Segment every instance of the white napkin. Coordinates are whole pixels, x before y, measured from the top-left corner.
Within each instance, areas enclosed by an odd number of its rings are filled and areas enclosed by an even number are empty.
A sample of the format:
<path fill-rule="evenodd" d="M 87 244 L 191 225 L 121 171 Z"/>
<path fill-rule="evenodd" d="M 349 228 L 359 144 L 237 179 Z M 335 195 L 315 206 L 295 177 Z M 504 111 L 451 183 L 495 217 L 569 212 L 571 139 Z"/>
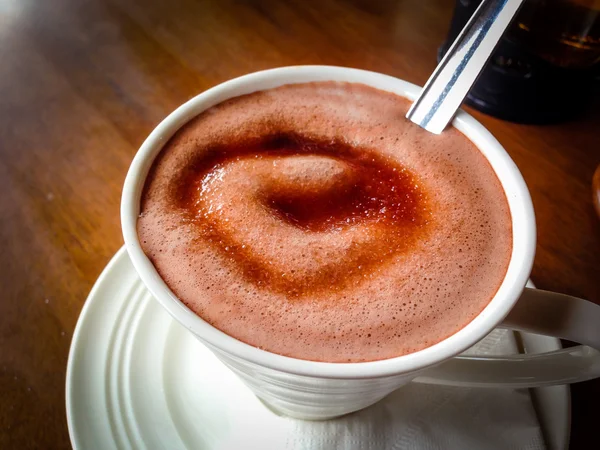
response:
<path fill-rule="evenodd" d="M 274 449 L 297 450 L 454 450 L 541 450 L 545 448 L 541 430 L 528 390 L 460 388 L 411 383 L 369 408 L 338 419 L 318 422 L 296 420 L 275 415 L 258 403 L 250 411 L 244 410 L 245 420 L 240 417 L 228 440 L 220 449 L 269 450 Z M 518 352 L 513 333 L 506 330 L 495 330 L 467 353 L 473 354 L 505 354 Z"/>

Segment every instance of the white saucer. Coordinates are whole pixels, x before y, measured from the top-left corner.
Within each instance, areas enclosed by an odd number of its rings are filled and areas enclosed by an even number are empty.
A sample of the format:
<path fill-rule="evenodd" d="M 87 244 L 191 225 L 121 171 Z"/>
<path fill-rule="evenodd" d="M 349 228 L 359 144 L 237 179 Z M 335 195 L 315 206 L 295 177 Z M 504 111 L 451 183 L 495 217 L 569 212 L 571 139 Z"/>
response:
<path fill-rule="evenodd" d="M 253 422 L 272 423 L 275 431 L 279 422 L 294 420 L 274 415 L 227 369 L 207 349 L 171 318 L 151 296 L 138 277 L 123 247 L 106 267 L 93 288 L 80 315 L 71 346 L 67 371 L 66 392 L 66 406 L 69 431 L 74 449 L 208 449 L 217 447 L 240 423 L 240 418 L 251 416 Z M 549 450 L 567 449 L 570 429 L 570 394 L 567 385 L 532 390 L 532 396 Z M 559 340 L 521 333 L 521 339 L 528 352 L 542 352 L 560 348 Z M 235 402 L 224 402 L 222 392 L 227 392 L 227 398 L 236 398 Z"/>

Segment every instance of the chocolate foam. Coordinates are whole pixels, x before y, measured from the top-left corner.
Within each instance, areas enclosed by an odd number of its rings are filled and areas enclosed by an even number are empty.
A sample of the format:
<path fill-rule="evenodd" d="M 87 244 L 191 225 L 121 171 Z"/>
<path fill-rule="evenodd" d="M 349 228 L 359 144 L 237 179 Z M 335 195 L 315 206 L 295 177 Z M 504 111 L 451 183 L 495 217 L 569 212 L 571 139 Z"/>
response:
<path fill-rule="evenodd" d="M 511 221 L 506 198 L 491 167 L 473 144 L 453 128 L 436 137 L 405 120 L 408 100 L 359 84 L 321 82 L 287 86 L 239 97 L 213 107 L 187 124 L 167 143 L 154 164 L 145 187 L 137 229 L 142 246 L 169 287 L 189 307 L 209 323 L 236 338 L 272 352 L 303 359 L 334 362 L 367 361 L 403 355 L 437 343 L 465 326 L 489 303 L 506 273 L 512 245 Z"/>

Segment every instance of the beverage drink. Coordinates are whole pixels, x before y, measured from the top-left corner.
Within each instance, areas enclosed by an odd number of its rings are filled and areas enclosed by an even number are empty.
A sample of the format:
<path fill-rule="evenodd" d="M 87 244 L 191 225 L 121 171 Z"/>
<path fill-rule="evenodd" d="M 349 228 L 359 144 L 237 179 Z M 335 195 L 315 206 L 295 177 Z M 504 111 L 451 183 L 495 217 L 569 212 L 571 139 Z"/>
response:
<path fill-rule="evenodd" d="M 527 0 L 523 5 L 513 22 L 499 43 L 482 73 L 467 95 L 466 103 L 481 111 L 499 118 L 520 123 L 552 123 L 568 119 L 585 112 L 594 96 L 589 94 L 594 90 L 594 83 L 598 76 L 600 57 L 600 0 Z M 448 37 L 440 49 L 439 58 L 443 55 L 480 4 L 482 0 L 457 0 Z"/>
<path fill-rule="evenodd" d="M 533 0 L 525 2 L 507 37 L 523 46 L 523 48 L 556 66 L 573 69 L 587 69 L 600 62 L 600 0 L 559 0 L 549 1 Z"/>
<path fill-rule="evenodd" d="M 274 353 L 315 361 L 342 362 L 372 361 L 408 354 L 438 343 L 466 326 L 491 301 L 505 276 L 512 249 L 511 217 L 504 191 L 487 160 L 467 138 L 453 128 L 436 137 L 406 121 L 407 99 L 360 84 L 320 82 L 284 86 L 231 99 L 208 110 L 189 122 L 164 146 L 148 176 L 142 199 L 137 231 L 144 250 L 171 290 L 202 319 L 239 340 Z"/>
<path fill-rule="evenodd" d="M 357 69 L 325 66 L 293 66 L 261 71 L 222 83 L 181 105 L 152 131 L 135 156 L 124 183 L 121 207 L 122 229 L 128 256 L 145 286 L 173 319 L 206 346 L 264 402 L 279 413 L 302 419 L 329 419 L 365 408 L 415 378 L 440 384 L 485 386 L 534 387 L 586 380 L 598 375 L 597 354 L 584 347 L 505 360 L 455 357 L 499 326 L 553 336 L 600 348 L 600 337 L 594 332 L 600 317 L 598 306 L 577 298 L 525 287 L 533 264 L 536 239 L 533 207 L 525 182 L 508 154 L 487 130 L 466 112 L 459 110 L 451 128 L 436 137 L 403 120 L 410 99 L 416 98 L 420 88 L 397 78 Z M 298 276 L 289 296 L 280 285 L 267 285 L 256 271 L 245 271 L 248 254 L 277 276 Z M 385 210 L 373 208 L 400 186 L 408 203 L 399 224 L 392 223 Z M 352 195 L 328 195 L 329 191 L 343 194 L 354 179 L 358 193 L 374 188 L 366 204 L 352 202 Z M 318 241 L 306 244 L 298 256 L 298 243 L 281 229 L 289 227 Z M 362 255 L 374 262 L 364 272 L 353 271 L 349 262 Z M 394 242 L 393 250 L 376 258 L 378 241 L 373 236 Z M 331 272 L 329 285 L 314 282 L 327 264 L 340 266 Z M 237 164 L 262 163 L 276 154 L 287 160 L 270 159 L 272 171 Z M 298 263 L 309 254 L 313 262 L 300 267 L 316 276 L 299 277 Z M 294 189 L 278 189 L 272 173 L 277 173 Z M 233 257 L 226 237 L 239 239 Z M 389 183 L 384 180 L 389 168 L 397 175 Z M 257 193 L 253 202 L 244 204 L 249 191 Z M 336 174 L 337 183 L 330 183 L 327 174 Z M 278 219 L 265 228 L 265 217 Z M 495 278 L 504 273 L 497 289 Z M 230 156 L 218 159 L 219 151 Z"/>

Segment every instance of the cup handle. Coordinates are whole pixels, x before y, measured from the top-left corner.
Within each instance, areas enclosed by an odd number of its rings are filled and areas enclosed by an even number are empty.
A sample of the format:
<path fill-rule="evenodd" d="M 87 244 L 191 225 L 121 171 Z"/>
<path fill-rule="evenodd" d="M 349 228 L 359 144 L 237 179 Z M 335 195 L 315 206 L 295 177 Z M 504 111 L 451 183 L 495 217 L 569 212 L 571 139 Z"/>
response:
<path fill-rule="evenodd" d="M 500 356 L 493 355 L 477 356 L 457 356 L 425 372 L 414 381 L 424 383 L 474 387 L 495 387 L 528 388 L 574 383 L 600 377 L 600 310 L 600 306 L 585 300 L 561 294 L 529 288 L 525 288 L 519 300 L 499 327 L 531 333 L 567 339 L 584 345 L 538 354 L 523 354 Z"/>

